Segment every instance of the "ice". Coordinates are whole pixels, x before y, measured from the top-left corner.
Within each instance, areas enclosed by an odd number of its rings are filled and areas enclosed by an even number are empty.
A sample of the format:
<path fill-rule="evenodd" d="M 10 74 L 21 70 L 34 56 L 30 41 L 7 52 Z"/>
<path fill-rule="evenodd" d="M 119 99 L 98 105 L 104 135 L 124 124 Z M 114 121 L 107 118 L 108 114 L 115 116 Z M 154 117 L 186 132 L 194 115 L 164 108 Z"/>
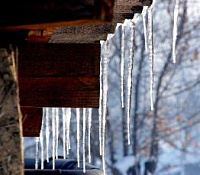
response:
<path fill-rule="evenodd" d="M 35 141 L 36 145 L 36 149 L 35 158 L 35 169 L 38 169 L 39 157 L 39 142 L 40 140 L 38 136 Z"/>
<path fill-rule="evenodd" d="M 102 66 L 103 62 L 103 54 L 102 52 L 104 44 L 104 41 L 100 41 L 101 47 L 101 52 L 100 67 L 100 90 L 99 105 L 99 152 L 101 156 L 102 154 L 102 109 L 103 91 L 102 93 L 103 89 L 103 64 Z"/>
<path fill-rule="evenodd" d="M 56 140 L 55 139 L 56 121 L 55 122 L 56 109 L 54 108 L 52 108 L 52 168 L 54 171 L 55 167 L 55 142 Z"/>
<path fill-rule="evenodd" d="M 88 162 L 91 163 L 91 133 L 92 119 L 92 108 L 89 108 L 88 111 L 88 160 L 89 158 Z"/>
<path fill-rule="evenodd" d="M 150 104 L 151 110 L 154 110 L 153 103 L 153 91 L 154 75 L 154 65 L 153 67 L 154 63 L 154 50 L 153 35 L 153 16 L 152 7 L 154 6 L 151 6 L 148 10 L 148 25 L 149 23 L 148 27 L 149 43 L 149 58 L 150 74 Z"/>
<path fill-rule="evenodd" d="M 62 108 L 62 112 L 63 122 L 62 121 L 63 127 L 63 158 L 66 159 L 66 112 L 65 108 Z"/>
<path fill-rule="evenodd" d="M 121 89 L 121 104 L 123 109 L 124 107 L 124 74 L 125 58 L 125 29 L 126 25 L 124 24 L 122 24 L 122 32 L 121 47 L 121 61 L 120 65 L 121 69 L 121 83 L 120 81 Z"/>
<path fill-rule="evenodd" d="M 102 124 L 102 160 L 104 175 L 106 174 L 105 159 L 106 158 L 105 155 L 106 153 L 105 148 L 106 130 L 106 123 L 107 107 L 107 103 L 108 87 L 108 80 L 109 64 L 109 44 L 110 40 L 113 36 L 113 34 L 108 34 L 108 36 L 104 46 L 106 48 L 104 49 L 105 55 L 103 61 L 103 101 Z"/>
<path fill-rule="evenodd" d="M 80 108 L 78 108 L 76 109 L 76 113 L 77 127 L 77 162 L 79 168 L 80 166 Z"/>
<path fill-rule="evenodd" d="M 135 14 L 133 20 L 132 19 L 131 32 L 131 42 L 129 57 L 128 73 L 127 88 L 127 113 L 126 111 L 127 117 L 127 134 L 128 140 L 128 144 L 129 146 L 131 142 L 130 141 L 130 115 L 131 105 L 132 89 L 132 74 L 133 70 L 134 56 L 133 54 L 134 50 L 134 36 L 135 24 L 137 21 L 139 17 L 139 15 L 137 14 Z"/>
<path fill-rule="evenodd" d="M 55 108 L 55 112 L 56 126 L 56 159 L 58 159 L 58 148 L 59 144 L 58 146 L 59 142 L 59 108 Z"/>
<path fill-rule="evenodd" d="M 41 155 L 41 169 L 44 169 L 44 151 L 43 136 L 44 125 L 45 115 L 45 108 L 43 108 L 43 112 L 42 123 L 40 134 L 40 139 L 39 137 L 40 141 Z"/>
<path fill-rule="evenodd" d="M 144 30 L 143 29 L 144 33 L 145 45 L 145 51 L 148 52 L 148 48 L 147 33 L 146 19 L 147 9 L 148 11 L 148 6 L 143 6 L 142 15 L 143 22 L 143 26 Z"/>
<path fill-rule="evenodd" d="M 67 127 L 67 155 L 69 155 L 70 145 L 70 129 L 71 115 L 71 108 L 67 108 L 66 114 L 67 116 L 66 115 L 67 119 L 67 123 L 66 121 Z"/>
<path fill-rule="evenodd" d="M 49 108 L 44 108 L 45 110 L 46 121 L 45 119 L 46 125 L 45 129 L 46 131 L 46 159 L 48 163 L 49 161 L 49 135 L 50 133 L 49 128 L 50 130 L 49 125 Z"/>
<path fill-rule="evenodd" d="M 86 161 L 85 157 L 86 157 L 85 151 L 85 147 L 86 133 L 86 108 L 83 108 L 83 132 L 82 130 L 83 134 L 83 146 L 82 144 L 83 150 L 83 171 L 85 174 L 86 170 L 85 165 L 86 165 Z"/>
<path fill-rule="evenodd" d="M 178 23 L 177 25 L 178 21 L 179 6 L 179 0 L 175 0 L 174 16 L 173 33 L 173 42 L 172 51 L 173 59 L 173 63 L 176 63 L 176 46 L 178 31 Z"/>

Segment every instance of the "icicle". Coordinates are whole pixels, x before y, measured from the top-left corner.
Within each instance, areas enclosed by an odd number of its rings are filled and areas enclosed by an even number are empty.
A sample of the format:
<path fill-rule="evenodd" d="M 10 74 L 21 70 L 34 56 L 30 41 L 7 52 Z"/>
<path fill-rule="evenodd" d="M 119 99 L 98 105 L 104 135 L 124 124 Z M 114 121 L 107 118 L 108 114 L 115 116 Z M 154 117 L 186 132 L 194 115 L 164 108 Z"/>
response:
<path fill-rule="evenodd" d="M 69 155 L 70 143 L 70 128 L 71 114 L 71 108 L 67 108 L 67 123 L 66 121 L 67 125 L 67 155 Z"/>
<path fill-rule="evenodd" d="M 106 174 L 105 157 L 106 159 L 105 154 L 106 156 L 105 148 L 106 130 L 106 123 L 107 107 L 107 102 L 108 86 L 108 78 L 109 62 L 109 42 L 113 35 L 112 34 L 108 34 L 107 41 L 105 43 L 104 48 L 105 46 L 104 52 L 105 50 L 105 55 L 103 61 L 103 107 L 102 124 L 102 160 L 104 175 Z"/>
<path fill-rule="evenodd" d="M 147 34 L 146 18 L 147 10 L 148 10 L 148 6 L 143 6 L 142 15 L 143 22 L 143 26 L 144 30 L 143 29 L 144 33 L 145 45 L 145 51 L 147 52 L 148 51 L 148 47 Z"/>
<path fill-rule="evenodd" d="M 175 3 L 174 14 L 174 18 L 173 33 L 173 44 L 172 49 L 173 59 L 173 63 L 176 63 L 176 46 L 178 31 L 178 26 L 177 22 L 178 24 L 178 19 L 179 5 L 179 0 L 176 0 Z"/>
<path fill-rule="evenodd" d="M 103 88 L 103 72 L 102 74 L 103 68 L 103 64 L 102 66 L 103 62 L 102 64 L 103 60 L 103 53 L 101 52 L 100 68 L 100 90 L 99 105 L 99 151 L 101 156 L 102 154 L 102 106 L 103 92 L 102 94 Z M 103 50 L 104 42 L 105 41 L 100 41 L 101 46 L 101 50 Z"/>
<path fill-rule="evenodd" d="M 58 144 L 59 140 L 59 109 L 57 108 L 55 108 L 55 112 L 56 124 L 56 159 L 58 159 L 58 148 L 59 142 Z"/>
<path fill-rule="evenodd" d="M 80 108 L 78 108 L 76 109 L 76 113 L 77 127 L 77 162 L 79 168 L 80 166 Z"/>
<path fill-rule="evenodd" d="M 130 141 L 130 113 L 131 107 L 132 87 L 132 75 L 134 59 L 133 54 L 134 48 L 133 50 L 134 46 L 134 32 L 135 24 L 138 20 L 139 16 L 138 14 L 135 14 L 133 20 L 132 19 L 131 32 L 131 40 L 130 53 L 128 69 L 128 73 L 127 90 L 127 113 L 126 111 L 127 117 L 127 134 L 128 140 L 128 144 L 129 146 L 131 142 Z"/>
<path fill-rule="evenodd" d="M 83 108 L 83 132 L 82 130 L 83 134 L 83 146 L 82 144 L 83 148 L 83 172 L 85 173 L 86 172 L 85 165 L 86 162 L 85 157 L 86 156 L 85 153 L 85 146 L 86 132 L 86 108 Z"/>
<path fill-rule="evenodd" d="M 66 159 L 66 115 L 65 108 L 62 108 L 62 112 L 63 122 L 63 158 Z"/>
<path fill-rule="evenodd" d="M 44 118 L 45 114 L 45 108 L 43 108 L 43 112 L 42 123 L 40 134 L 40 139 L 39 137 L 40 141 L 41 153 L 41 169 L 44 169 L 44 151 L 43 136 L 44 124 L 45 116 Z"/>
<path fill-rule="evenodd" d="M 57 121 L 55 121 L 56 109 L 54 108 L 52 108 L 52 168 L 54 171 L 55 167 L 55 140 L 56 142 L 55 138 L 56 139 L 55 134 L 56 130 L 55 132 L 56 128 L 55 129 L 56 124 L 55 122 Z"/>
<path fill-rule="evenodd" d="M 49 108 L 45 108 L 46 112 L 45 113 L 46 119 L 45 123 L 46 121 L 46 159 L 48 163 L 49 161 L 49 132 L 50 134 L 49 129 Z"/>
<path fill-rule="evenodd" d="M 153 88 L 154 76 L 153 72 L 154 68 L 153 63 L 154 65 L 154 50 L 153 35 L 153 16 L 152 7 L 154 6 L 151 6 L 148 10 L 148 21 L 149 27 L 148 25 L 149 31 L 149 57 L 150 73 L 150 96 L 151 110 L 154 110 L 153 103 Z"/>
<path fill-rule="evenodd" d="M 127 25 L 123 24 L 122 25 L 122 32 L 121 47 L 121 64 L 120 62 L 121 70 L 121 103 L 123 109 L 124 107 L 124 74 L 125 58 L 125 26 Z"/>
<path fill-rule="evenodd" d="M 88 111 L 88 155 L 89 163 L 91 163 L 91 133 L 92 119 L 92 108 L 89 108 Z"/>
<path fill-rule="evenodd" d="M 36 145 L 36 149 L 35 158 L 35 169 L 38 169 L 39 157 L 39 137 L 37 137 L 35 141 Z"/>

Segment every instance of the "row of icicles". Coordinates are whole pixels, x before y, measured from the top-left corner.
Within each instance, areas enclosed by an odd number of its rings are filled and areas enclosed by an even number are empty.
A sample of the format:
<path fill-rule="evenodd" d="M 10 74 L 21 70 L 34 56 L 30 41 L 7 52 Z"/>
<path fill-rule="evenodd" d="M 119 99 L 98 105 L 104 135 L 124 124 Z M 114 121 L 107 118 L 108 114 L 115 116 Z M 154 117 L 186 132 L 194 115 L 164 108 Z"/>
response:
<path fill-rule="evenodd" d="M 108 34 L 107 41 L 101 41 L 101 49 L 105 52 L 101 54 L 100 69 L 100 87 L 99 110 L 99 152 L 102 157 L 102 163 L 104 174 L 106 174 L 106 164 L 105 166 L 106 158 L 106 147 L 105 143 L 106 133 L 106 125 L 107 105 L 108 87 L 109 57 L 109 49 L 110 41 L 114 34 Z M 42 127 L 40 137 L 36 139 L 36 159 L 35 168 L 38 169 L 38 156 L 39 142 L 41 149 L 41 169 L 45 168 L 44 167 L 44 159 L 43 130 L 45 124 L 46 146 L 46 160 L 49 161 L 49 152 L 48 154 L 49 146 L 49 124 L 50 126 L 49 118 L 51 109 L 52 125 L 52 158 L 53 160 L 52 169 L 55 169 L 55 159 L 58 158 L 58 145 L 59 123 L 59 119 L 58 108 L 44 108 L 43 113 L 45 114 L 46 120 L 45 119 L 46 124 L 42 123 Z M 85 174 L 86 170 L 85 166 L 86 164 L 86 128 L 88 128 L 88 150 L 88 162 L 91 163 L 91 153 L 90 138 L 92 119 L 92 108 L 82 108 L 84 109 L 76 108 L 77 134 L 77 159 L 78 167 L 80 167 L 80 132 L 83 131 L 82 139 L 82 143 L 83 171 Z M 153 12 L 152 12 L 155 0 L 150 7 L 144 6 L 143 8 L 142 15 L 144 30 L 145 45 L 145 49 L 149 54 L 150 78 L 150 107 L 153 111 L 153 99 L 154 65 L 154 53 L 153 30 Z M 127 122 L 128 144 L 130 145 L 131 142 L 130 137 L 130 115 L 131 103 L 132 81 L 132 77 L 134 58 L 134 37 L 135 25 L 139 18 L 140 14 L 135 14 L 132 20 L 131 33 L 131 37 L 130 35 L 132 45 L 129 49 L 128 79 L 127 82 L 127 93 L 126 110 Z M 68 154 L 71 147 L 70 142 L 70 132 L 71 108 L 62 108 L 63 124 L 63 154 L 64 160 L 66 157 L 66 153 Z M 121 61 L 120 65 L 121 75 L 121 102 L 122 108 L 125 108 L 124 92 L 125 56 L 125 29 L 126 23 L 123 24 L 118 24 L 117 28 L 121 25 L 122 29 L 121 54 Z M 173 63 L 177 62 L 176 61 L 176 50 L 177 30 L 178 14 L 179 0 L 176 0 L 175 4 L 174 15 L 173 40 L 172 50 L 173 54 Z M 83 120 L 82 131 L 80 125 L 80 110 L 82 110 Z M 148 21 L 146 21 L 146 16 L 148 12 Z M 148 31 L 147 28 L 147 23 L 148 25 Z"/>

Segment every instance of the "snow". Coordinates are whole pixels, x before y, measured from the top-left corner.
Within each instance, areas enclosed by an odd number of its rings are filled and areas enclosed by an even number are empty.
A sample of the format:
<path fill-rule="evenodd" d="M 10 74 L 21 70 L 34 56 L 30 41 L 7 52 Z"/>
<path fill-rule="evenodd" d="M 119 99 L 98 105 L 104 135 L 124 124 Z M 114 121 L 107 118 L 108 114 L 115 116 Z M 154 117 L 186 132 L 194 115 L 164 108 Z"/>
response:
<path fill-rule="evenodd" d="M 122 175 L 127 175 L 127 173 L 128 169 L 134 165 L 135 161 L 135 160 L 134 156 L 128 156 L 124 157 L 116 162 L 114 165 L 115 168 L 120 171 L 121 174 L 122 172 Z"/>

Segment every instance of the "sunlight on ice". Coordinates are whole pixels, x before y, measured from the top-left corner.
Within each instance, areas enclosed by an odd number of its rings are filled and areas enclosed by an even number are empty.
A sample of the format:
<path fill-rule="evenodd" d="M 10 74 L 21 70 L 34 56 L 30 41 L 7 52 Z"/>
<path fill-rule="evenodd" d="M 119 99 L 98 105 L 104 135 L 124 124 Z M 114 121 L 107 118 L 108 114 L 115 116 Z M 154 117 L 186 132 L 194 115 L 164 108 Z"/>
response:
<path fill-rule="evenodd" d="M 62 108 L 62 112 L 63 122 L 62 120 L 63 128 L 63 158 L 66 159 L 66 113 L 65 108 Z"/>
<path fill-rule="evenodd" d="M 153 34 L 153 14 L 152 7 L 154 6 L 151 6 L 148 10 L 148 27 L 149 43 L 149 58 L 150 74 L 150 102 L 151 110 L 154 110 L 153 103 L 153 91 L 154 75 L 154 51 Z"/>
<path fill-rule="evenodd" d="M 49 124 L 49 119 L 50 117 L 49 112 L 49 108 L 48 107 L 43 109 L 45 109 L 45 118 L 46 116 L 45 120 L 46 118 L 45 124 L 46 122 L 46 127 L 45 125 L 46 129 L 45 127 L 46 133 L 46 159 L 48 163 L 49 161 L 49 136 L 50 132 L 49 129 L 50 131 Z"/>
<path fill-rule="evenodd" d="M 88 159 L 89 163 L 91 163 L 91 133 L 92 119 L 92 108 L 89 108 L 88 111 L 88 157 L 89 161 Z"/>
<path fill-rule="evenodd" d="M 103 98 L 103 54 L 102 52 L 105 41 L 100 41 L 101 46 L 101 50 L 100 65 L 100 90 L 99 105 L 99 152 L 101 156 L 102 154 L 102 108 L 103 106 L 102 107 L 103 100 L 102 102 Z"/>
<path fill-rule="evenodd" d="M 125 30 L 126 24 L 122 24 L 122 32 L 121 47 L 121 61 L 120 65 L 121 69 L 121 103 L 123 109 L 124 107 L 124 75 L 125 59 Z"/>
<path fill-rule="evenodd" d="M 83 134 L 83 146 L 82 144 L 83 148 L 83 171 L 85 174 L 86 170 L 86 166 L 85 168 L 86 164 L 86 160 L 85 147 L 86 133 L 86 108 L 83 108 L 83 132 L 82 130 Z"/>
<path fill-rule="evenodd" d="M 77 127 L 77 162 L 79 168 L 80 166 L 80 108 L 78 108 L 76 109 L 76 113 Z"/>
<path fill-rule="evenodd" d="M 145 43 L 145 51 L 148 52 L 148 48 L 147 33 L 146 18 L 148 7 L 149 6 L 144 6 L 142 12 L 143 26 L 144 35 Z"/>

